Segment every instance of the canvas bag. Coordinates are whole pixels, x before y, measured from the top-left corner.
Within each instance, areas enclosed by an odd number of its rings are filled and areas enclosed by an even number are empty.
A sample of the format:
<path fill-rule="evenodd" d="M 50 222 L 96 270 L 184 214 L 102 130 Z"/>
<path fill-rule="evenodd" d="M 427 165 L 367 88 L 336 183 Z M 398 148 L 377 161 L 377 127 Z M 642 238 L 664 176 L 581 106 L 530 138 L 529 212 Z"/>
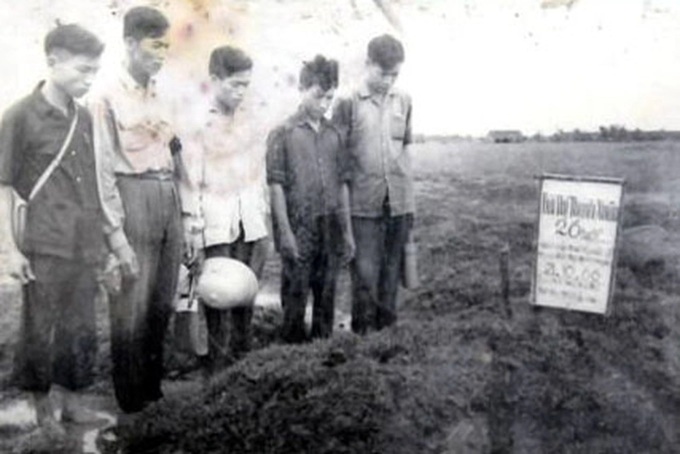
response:
<path fill-rule="evenodd" d="M 177 350 L 181 352 L 201 356 L 208 355 L 208 330 L 204 304 L 195 293 L 201 267 L 182 264 L 180 268 L 176 303 L 175 308 L 173 332 Z M 179 179 L 188 179 L 187 172 L 181 157 L 181 144 L 179 149 L 175 148 L 172 154 L 175 167 L 181 172 L 175 176 Z M 198 187 L 202 188 L 205 180 L 205 163 L 204 160 L 201 164 L 201 183 Z M 205 238 L 202 231 L 201 235 L 203 246 L 205 248 Z M 199 206 L 202 206 L 202 197 L 199 192 Z"/>
<path fill-rule="evenodd" d="M 204 307 L 195 293 L 195 288 L 197 283 L 198 277 L 185 266 L 183 264 L 180 268 L 180 273 L 178 287 L 178 295 L 175 307 L 174 322 L 173 328 L 176 348 L 181 352 L 200 356 L 207 355 L 208 351 L 208 335 L 207 324 Z"/>
<path fill-rule="evenodd" d="M 66 137 L 58 153 L 38 179 L 34 186 L 30 192 L 27 200 L 22 199 L 16 192 L 12 192 L 12 214 L 11 212 L 12 235 L 16 245 L 21 252 L 25 252 L 25 230 L 28 205 L 42 188 L 54 171 L 59 165 L 71 142 L 78 122 L 78 107 L 76 103 L 73 117 Z"/>

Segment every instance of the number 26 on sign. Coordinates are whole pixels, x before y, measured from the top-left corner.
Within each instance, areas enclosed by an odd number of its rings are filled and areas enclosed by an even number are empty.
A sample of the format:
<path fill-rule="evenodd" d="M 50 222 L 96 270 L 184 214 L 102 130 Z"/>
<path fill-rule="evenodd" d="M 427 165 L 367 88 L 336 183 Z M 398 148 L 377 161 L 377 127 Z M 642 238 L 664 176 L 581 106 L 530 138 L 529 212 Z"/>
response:
<path fill-rule="evenodd" d="M 568 237 L 574 239 L 580 239 L 586 241 L 597 241 L 603 232 L 602 229 L 594 229 L 590 230 L 582 226 L 579 219 L 558 218 L 555 222 L 555 233 L 558 235 Z"/>

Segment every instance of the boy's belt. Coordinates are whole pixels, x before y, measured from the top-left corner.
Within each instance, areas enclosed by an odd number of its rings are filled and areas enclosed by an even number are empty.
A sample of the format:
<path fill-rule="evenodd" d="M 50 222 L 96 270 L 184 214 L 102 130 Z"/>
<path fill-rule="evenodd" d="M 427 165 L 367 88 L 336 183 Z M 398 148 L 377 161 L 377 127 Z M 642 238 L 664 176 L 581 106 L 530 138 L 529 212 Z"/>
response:
<path fill-rule="evenodd" d="M 119 177 L 135 179 L 152 180 L 165 181 L 169 181 L 174 179 L 174 173 L 170 170 L 148 170 L 141 173 L 116 173 L 116 177 Z"/>

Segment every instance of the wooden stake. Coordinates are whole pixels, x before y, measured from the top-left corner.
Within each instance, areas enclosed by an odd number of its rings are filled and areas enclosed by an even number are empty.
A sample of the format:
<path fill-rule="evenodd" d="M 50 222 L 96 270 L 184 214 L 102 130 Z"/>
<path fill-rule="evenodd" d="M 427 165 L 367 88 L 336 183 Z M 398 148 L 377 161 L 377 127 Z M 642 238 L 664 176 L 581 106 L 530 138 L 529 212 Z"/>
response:
<path fill-rule="evenodd" d="M 500 282 L 501 288 L 501 294 L 504 306 L 505 314 L 508 319 L 512 318 L 512 313 L 510 305 L 510 290 L 509 267 L 509 255 L 510 249 L 508 243 L 505 243 L 500 251 L 499 260 L 499 264 L 501 280 Z"/>

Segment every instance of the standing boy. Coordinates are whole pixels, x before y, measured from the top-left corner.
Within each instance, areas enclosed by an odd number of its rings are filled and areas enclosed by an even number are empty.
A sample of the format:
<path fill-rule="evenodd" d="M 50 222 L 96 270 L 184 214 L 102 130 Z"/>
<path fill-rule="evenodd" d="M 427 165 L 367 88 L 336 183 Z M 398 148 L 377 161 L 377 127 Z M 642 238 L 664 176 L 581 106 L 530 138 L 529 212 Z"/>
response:
<path fill-rule="evenodd" d="M 173 301 L 182 251 L 182 230 L 179 198 L 174 179 L 175 168 L 169 145 L 174 136 L 163 103 L 156 92 L 154 77 L 162 67 L 168 46 L 167 31 L 170 24 L 160 11 L 148 7 L 135 7 L 124 15 L 124 36 L 127 58 L 123 69 L 115 80 L 93 99 L 91 104 L 94 120 L 95 146 L 106 159 L 101 167 L 106 214 L 116 229 L 108 236 L 110 248 L 117 252 L 123 277 L 120 293 L 110 296 L 111 338 L 114 389 L 120 408 L 127 413 L 139 411 L 149 403 L 162 397 L 161 382 L 163 371 L 163 346 L 169 318 L 173 310 Z"/>
<path fill-rule="evenodd" d="M 239 109 L 251 79 L 252 59 L 240 49 L 230 46 L 223 46 L 212 50 L 208 68 L 210 77 L 209 104 L 204 111 L 205 120 L 188 142 L 185 152 L 190 185 L 183 185 L 183 214 L 186 233 L 193 235 L 186 242 L 206 258 L 219 257 L 231 257 L 249 266 L 259 278 L 266 258 L 267 240 L 267 215 L 268 209 L 266 196 L 265 157 L 258 142 L 262 139 L 255 132 L 255 122 Z M 243 356 L 250 348 L 250 325 L 253 311 L 251 306 L 235 308 L 227 311 L 214 309 L 206 306 L 205 310 L 209 337 L 209 348 L 205 366 L 208 371 L 214 371 Z M 231 331 L 226 328 L 231 318 Z"/>
<path fill-rule="evenodd" d="M 392 88 L 404 60 L 404 50 L 401 43 L 389 34 L 372 39 L 368 45 L 364 86 L 347 98 L 339 102 L 334 113 L 334 121 L 346 135 L 351 163 L 350 185 L 352 222 L 357 251 L 352 268 L 353 294 L 352 317 L 352 331 L 363 334 L 372 329 L 379 330 L 395 323 L 397 316 L 397 297 L 404 247 L 410 235 L 415 207 L 409 146 L 411 142 L 411 101 L 409 96 Z"/>
<path fill-rule="evenodd" d="M 338 82 L 338 66 L 336 61 L 317 56 L 314 60 L 303 65 L 299 82 L 301 101 L 298 111 L 270 134 L 268 140 L 267 163 L 267 179 L 270 187 L 276 243 L 282 258 L 281 298 L 284 314 L 282 337 L 285 342 L 301 342 L 307 339 L 304 327 L 305 308 L 310 287 L 314 299 L 311 337 L 328 337 L 332 333 L 336 282 L 339 269 L 339 255 L 344 254 L 347 260 L 353 255 L 354 247 L 349 216 L 349 195 L 344 173 L 343 142 L 340 132 L 324 118 L 333 98 Z"/>
<path fill-rule="evenodd" d="M 15 378 L 20 388 L 32 392 L 39 428 L 52 435 L 64 435 L 64 429 L 55 419 L 49 393 L 52 383 L 63 387 L 65 396 L 62 421 L 85 422 L 94 416 L 81 405 L 78 392 L 93 383 L 93 367 L 97 351 L 94 302 L 97 291 L 95 269 L 101 260 L 104 246 L 104 219 L 101 208 L 92 140 L 92 121 L 88 112 L 73 100 L 87 92 L 99 67 L 99 58 L 105 47 L 93 34 L 77 25 L 59 25 L 46 36 L 44 45 L 50 75 L 32 93 L 6 110 L 0 129 L 0 192 L 8 215 L 11 211 L 12 190 L 28 202 L 21 252 L 11 240 L 12 216 L 17 223 L 16 214 L 4 218 L 5 235 L 9 248 L 7 256 L 14 275 L 23 283 L 23 305 L 19 338 L 15 360 Z"/>

